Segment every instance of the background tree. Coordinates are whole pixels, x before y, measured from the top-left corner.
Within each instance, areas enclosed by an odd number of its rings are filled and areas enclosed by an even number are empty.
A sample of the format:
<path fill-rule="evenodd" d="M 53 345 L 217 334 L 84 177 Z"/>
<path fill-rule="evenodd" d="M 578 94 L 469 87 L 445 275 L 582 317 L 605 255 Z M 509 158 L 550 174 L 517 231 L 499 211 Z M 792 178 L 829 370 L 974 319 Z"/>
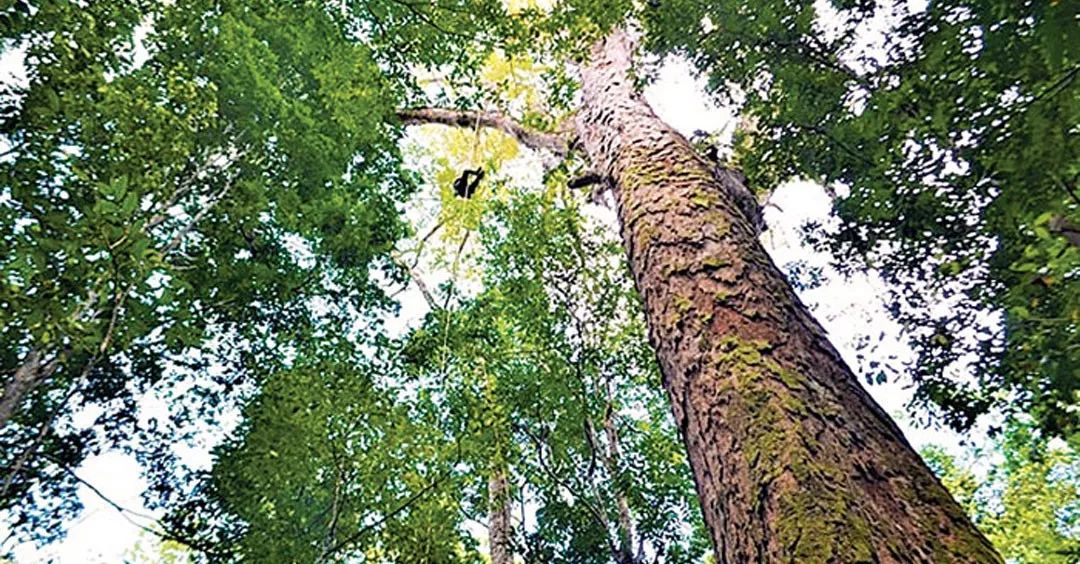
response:
<path fill-rule="evenodd" d="M 394 205 L 410 188 L 398 170 L 396 145 L 382 133 L 396 103 L 370 49 L 351 42 L 325 12 L 293 3 L 249 7 L 240 3 L 186 2 L 173 5 L 47 3 L 32 15 L 15 39 L 25 47 L 28 83 L 9 85 L 2 131 L 8 149 L 1 166 L 4 255 L 0 260 L 0 350 L 5 378 L 1 417 L 2 503 L 13 531 L 34 530 L 39 541 L 77 506 L 68 469 L 107 445 L 124 444 L 137 433 L 137 398 L 151 388 L 180 394 L 179 382 L 201 377 L 194 420 L 212 425 L 216 396 L 247 383 L 251 366 L 269 367 L 287 361 L 281 340 L 292 336 L 313 338 L 316 324 L 348 324 L 355 312 L 381 302 L 367 271 L 403 232 Z M 152 25 L 146 61 L 135 61 L 132 27 Z M 72 427 L 69 416 L 84 408 L 100 410 L 92 430 Z M 166 445 L 180 437 L 152 421 Z M 33 503 L 24 502 L 35 484 L 45 488 Z M 312 308 L 319 296 L 332 307 Z"/>
<path fill-rule="evenodd" d="M 540 369 L 513 373 L 499 382 L 508 387 L 517 440 L 522 444 L 521 470 L 527 487 L 538 505 L 536 530 L 525 540 L 526 558 L 537 561 L 556 556 L 574 561 L 642 562 L 651 559 L 676 562 L 696 556 L 703 547 L 689 535 L 696 522 L 687 468 L 677 445 L 664 399 L 654 385 L 658 372 L 646 340 L 643 319 L 609 224 L 583 219 L 580 199 L 557 185 L 565 180 L 557 173 L 548 181 L 557 186 L 543 195 L 521 195 L 506 205 L 497 203 L 480 231 L 490 258 L 483 263 L 485 291 L 478 300 L 490 303 L 491 317 L 516 328 L 517 340 L 532 345 L 514 350 L 511 357 Z"/>
<path fill-rule="evenodd" d="M 1047 441 L 1034 432 L 1032 424 L 1011 421 L 991 449 L 972 449 L 961 458 L 954 458 L 939 447 L 929 447 L 923 451 L 924 457 L 1004 556 L 1012 561 L 1023 563 L 1074 561 L 1080 553 L 1080 538 L 1077 534 L 1080 504 L 1080 463 L 1076 451 L 1060 442 Z M 982 462 L 988 459 L 995 461 L 988 469 Z"/>

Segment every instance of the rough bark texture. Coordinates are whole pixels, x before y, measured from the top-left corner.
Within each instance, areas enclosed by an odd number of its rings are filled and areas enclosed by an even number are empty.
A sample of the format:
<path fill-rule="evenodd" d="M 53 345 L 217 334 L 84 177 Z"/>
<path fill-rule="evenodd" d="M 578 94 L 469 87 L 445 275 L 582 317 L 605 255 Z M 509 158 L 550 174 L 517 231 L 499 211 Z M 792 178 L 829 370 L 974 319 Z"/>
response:
<path fill-rule="evenodd" d="M 35 349 L 29 352 L 14 372 L 11 378 L 4 387 L 3 394 L 0 398 L 0 430 L 5 428 L 26 395 L 43 380 L 49 377 L 56 367 L 56 361 L 43 362 L 41 351 Z"/>
<path fill-rule="evenodd" d="M 1000 558 L 905 440 L 898 428 L 865 392 L 757 241 L 754 229 L 732 200 L 736 175 L 717 175 L 680 135 L 657 118 L 628 80 L 633 44 L 627 35 L 618 31 L 596 47 L 591 64 L 582 71 L 582 107 L 578 117 L 578 135 L 595 171 L 607 178 L 615 194 L 623 238 L 676 420 L 687 448 L 706 523 L 710 529 L 718 562 L 1000 562 Z"/>
<path fill-rule="evenodd" d="M 501 469 L 492 472 L 489 478 L 489 536 L 491 564 L 513 564 L 513 554 L 510 540 L 511 522 L 511 505 L 510 501 L 507 472 Z"/>

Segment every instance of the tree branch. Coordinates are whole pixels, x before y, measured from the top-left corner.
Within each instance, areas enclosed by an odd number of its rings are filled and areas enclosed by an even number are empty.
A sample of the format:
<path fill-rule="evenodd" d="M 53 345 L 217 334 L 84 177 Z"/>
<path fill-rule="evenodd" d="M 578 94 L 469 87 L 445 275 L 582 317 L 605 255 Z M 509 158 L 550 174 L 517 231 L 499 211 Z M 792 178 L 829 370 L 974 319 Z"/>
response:
<path fill-rule="evenodd" d="M 1073 224 L 1064 216 L 1059 214 L 1052 217 L 1047 224 L 1048 230 L 1053 233 L 1063 236 L 1074 246 L 1080 248 L 1080 227 Z"/>
<path fill-rule="evenodd" d="M 559 156 L 566 156 L 569 151 L 569 144 L 567 136 L 555 133 L 541 132 L 528 128 L 507 116 L 497 112 L 446 109 L 442 108 L 418 108 L 397 111 L 397 115 L 404 125 L 414 125 L 430 123 L 461 127 L 470 127 L 481 126 L 502 131 L 513 137 L 521 143 L 536 150 L 547 150 Z"/>
<path fill-rule="evenodd" d="M 42 456 L 88 489 L 100 499 L 116 510 L 130 522 L 137 527 L 156 536 L 160 536 L 159 532 L 147 526 L 129 519 L 128 514 L 156 523 L 158 518 L 128 508 L 120 504 L 109 497 L 93 484 L 80 476 L 69 466 L 58 459 L 48 454 Z"/>
<path fill-rule="evenodd" d="M 432 311 L 438 311 L 440 308 L 433 294 L 427 285 L 415 270 L 415 264 L 412 266 L 407 265 L 402 259 L 395 254 L 391 254 L 391 258 L 397 265 L 405 270 L 409 277 L 411 282 L 415 284 Z M 398 295 L 400 291 L 393 294 L 391 297 Z"/>
<path fill-rule="evenodd" d="M 0 397 L 0 429 L 5 428 L 8 422 L 15 413 L 22 399 L 41 381 L 48 378 L 58 365 L 55 358 L 45 362 L 42 350 L 36 348 L 29 351 L 15 370 L 10 380 L 6 384 Z"/>
<path fill-rule="evenodd" d="M 163 540 L 171 540 L 203 553 L 208 556 L 220 558 L 220 553 L 214 547 L 201 542 L 186 538 L 169 529 L 156 517 L 127 508 L 107 496 L 94 485 L 78 475 L 71 467 L 51 455 L 43 455 L 43 457 L 69 475 L 76 481 L 89 489 L 93 494 L 117 511 L 123 518 L 134 526 Z M 149 526 L 134 520 L 132 516 L 151 521 L 153 526 Z"/>

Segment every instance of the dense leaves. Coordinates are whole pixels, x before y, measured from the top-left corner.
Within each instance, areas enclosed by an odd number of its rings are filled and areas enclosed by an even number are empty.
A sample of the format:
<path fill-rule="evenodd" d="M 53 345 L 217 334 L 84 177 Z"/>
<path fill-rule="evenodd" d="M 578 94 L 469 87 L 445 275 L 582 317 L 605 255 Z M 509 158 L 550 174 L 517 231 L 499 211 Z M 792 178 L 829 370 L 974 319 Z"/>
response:
<path fill-rule="evenodd" d="M 405 377 L 371 365 L 346 345 L 322 344 L 317 351 L 303 351 L 290 369 L 271 375 L 256 397 L 243 408 L 243 422 L 231 438 L 215 449 L 215 466 L 203 485 L 182 507 L 175 507 L 166 521 L 173 533 L 215 559 L 307 562 L 340 560 L 351 555 L 375 561 L 425 562 L 478 560 L 472 549 L 476 541 L 462 528 L 455 466 L 461 459 L 461 446 L 440 431 L 438 410 L 432 403 L 421 400 L 406 403 L 396 399 L 400 393 L 378 384 L 375 375 Z"/>
<path fill-rule="evenodd" d="M 109 8 L 112 3 L 95 3 L 93 8 L 60 10 L 24 37 L 28 83 L 13 87 L 2 133 L 9 150 L 0 166 L 0 214 L 5 252 L 0 260 L 0 352 L 6 377 L 22 366 L 36 376 L 24 397 L 4 391 L 19 410 L 2 431 L 3 507 L 17 509 L 12 527 L 34 526 L 40 540 L 65 512 L 44 513 L 58 488 L 72 486 L 65 470 L 104 444 L 122 442 L 133 435 L 139 394 L 166 378 L 170 390 L 186 374 L 201 374 L 227 393 L 249 376 L 245 366 L 284 362 L 283 340 L 312 333 L 318 322 L 379 303 L 379 293 L 369 281 L 369 265 L 403 233 L 393 204 L 410 186 L 397 172 L 397 149 L 386 134 L 396 102 L 367 48 L 347 41 L 324 12 L 288 3 L 254 8 L 182 1 L 159 11 Z M 95 431 L 70 427 L 65 416 L 80 406 L 96 406 Z M 20 503 L 28 490 L 40 482 L 47 505 Z M 133 45 L 132 25 L 154 26 L 145 45 Z M 331 307 L 314 307 L 316 297 L 330 298 Z M 75 499 L 67 494 L 64 511 L 74 509 Z M 146 48 L 145 61 L 134 60 Z"/>
<path fill-rule="evenodd" d="M 405 262 L 395 244 L 410 231 L 400 210 L 420 176 L 402 165 L 396 110 L 429 104 L 505 111 L 539 130 L 565 129 L 575 87 L 572 71 L 594 40 L 629 17 L 640 18 L 653 53 L 684 53 L 747 118 L 729 151 L 761 192 L 794 175 L 820 180 L 836 192 L 837 226 L 809 226 L 807 237 L 835 253 L 844 272 L 873 266 L 894 286 L 892 314 L 903 322 L 920 356 L 911 368 L 921 406 L 936 406 L 957 429 L 993 409 L 1030 413 L 1038 430 L 1010 427 L 998 445 L 1005 460 L 982 486 L 940 451 L 926 455 L 999 545 L 1022 562 L 1075 557 L 1075 456 L 1034 437 L 1076 437 L 1080 258 L 1077 4 L 955 0 L 912 11 L 894 3 L 664 0 L 660 2 L 443 0 L 90 2 L 18 1 L 0 10 L 4 54 L 21 60 L 27 79 L 3 85 L 0 100 L 0 361 L 5 386 L 0 437 L 0 510 L 11 541 L 50 542 L 77 510 L 75 469 L 88 456 L 109 448 L 126 449 L 143 464 L 150 484 L 146 502 L 165 514 L 155 531 L 203 560 L 481 562 L 490 511 L 512 510 L 511 547 L 528 562 L 695 562 L 708 550 L 684 453 L 673 426 L 615 229 L 564 187 L 576 162 L 544 163 L 546 187 L 514 190 L 499 169 L 520 150 L 509 136 L 465 130 L 440 138 L 455 158 L 434 158 L 446 283 L 430 289 L 416 269 L 429 233 Z M 407 279 L 421 287 L 431 309 L 419 324 L 393 332 L 385 326 L 394 305 L 382 291 Z M 463 163 L 489 172 L 474 199 L 460 200 L 449 187 Z M 499 475 L 509 484 L 504 499 L 487 490 Z M 213 443 L 211 465 L 190 454 Z M 868 42 L 884 26 L 883 44 Z"/>

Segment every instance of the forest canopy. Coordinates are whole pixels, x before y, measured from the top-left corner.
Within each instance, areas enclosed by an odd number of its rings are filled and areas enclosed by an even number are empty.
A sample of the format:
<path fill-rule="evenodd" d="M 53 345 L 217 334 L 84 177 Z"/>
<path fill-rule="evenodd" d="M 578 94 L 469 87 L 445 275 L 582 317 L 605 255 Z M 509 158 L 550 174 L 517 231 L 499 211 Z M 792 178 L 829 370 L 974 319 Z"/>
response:
<path fill-rule="evenodd" d="M 615 562 L 876 561 L 1069 562 L 1080 555 L 1080 10 L 1077 2 L 1000 1 L 580 0 L 111 1 L 15 0 L 0 13 L 0 303 L 0 555 L 58 543 L 77 519 L 88 488 L 165 545 L 134 558 L 285 562 Z M 866 327 L 853 357 L 829 336 L 802 300 L 827 278 L 881 280 L 879 324 L 894 323 L 911 355 L 899 361 L 877 327 Z M 733 119 L 721 129 L 680 132 L 660 119 L 642 92 L 672 63 L 685 64 Z M 805 252 L 824 256 L 828 267 L 773 263 L 766 245 L 772 194 L 795 186 L 828 194 L 831 214 L 793 227 Z M 151 517 L 107 498 L 79 468 L 102 452 L 136 459 L 147 485 L 141 499 Z M 948 427 L 965 448 L 916 450 L 872 395 L 889 385 L 910 390 L 903 429 Z"/>

